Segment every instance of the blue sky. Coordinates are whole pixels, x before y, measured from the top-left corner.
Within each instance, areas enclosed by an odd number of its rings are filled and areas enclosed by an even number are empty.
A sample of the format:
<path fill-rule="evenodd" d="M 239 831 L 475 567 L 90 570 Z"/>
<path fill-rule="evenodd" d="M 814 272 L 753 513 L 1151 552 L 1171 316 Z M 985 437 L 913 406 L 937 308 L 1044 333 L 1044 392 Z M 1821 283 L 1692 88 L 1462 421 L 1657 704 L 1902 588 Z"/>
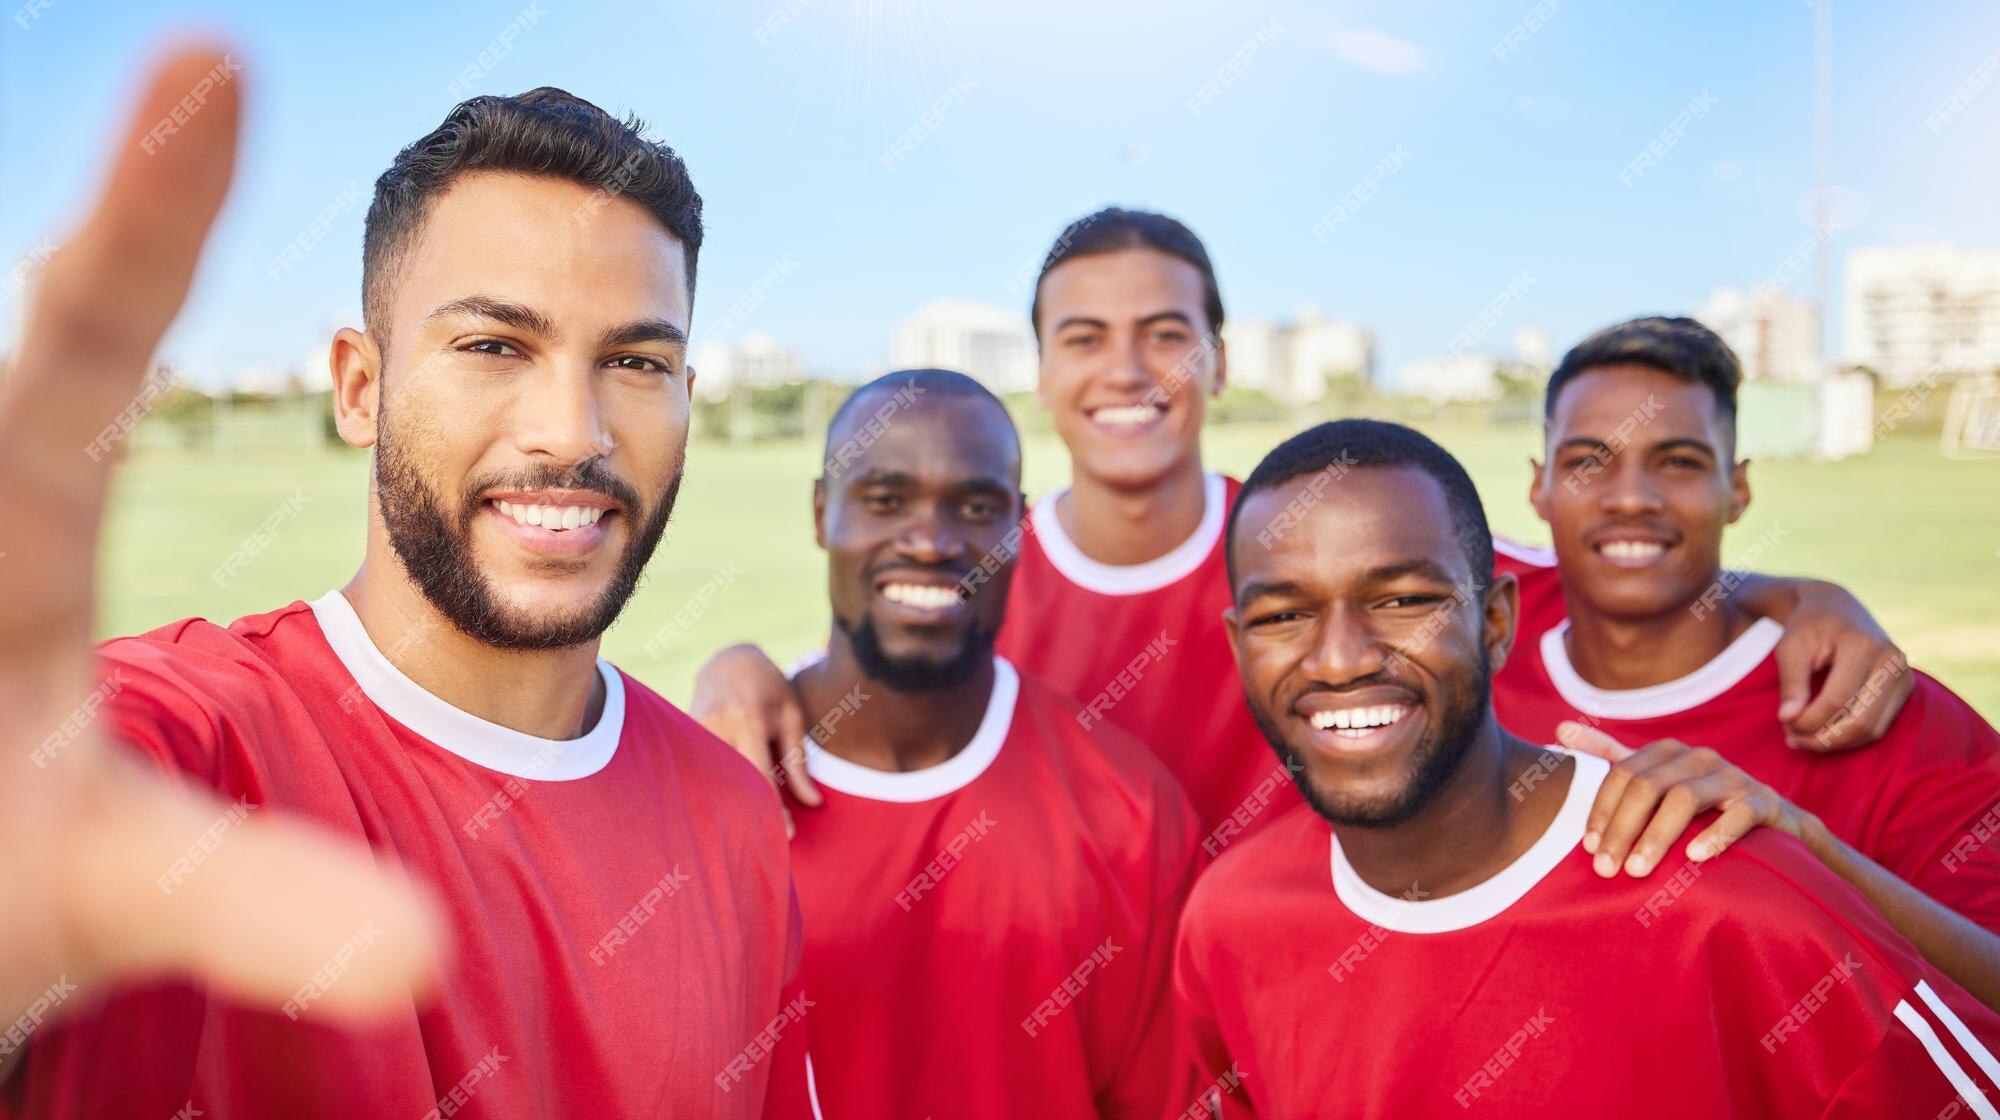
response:
<path fill-rule="evenodd" d="M 1504 351 L 1518 324 L 1544 325 L 1559 350 L 1595 326 L 1639 312 L 1690 310 L 1717 284 L 1756 285 L 1811 233 L 1799 202 L 1812 186 L 1812 6 L 1796 0 L 1620 5 L 1566 0 L 1503 61 L 1494 48 L 1536 6 L 1523 0 L 1355 4 L 856 0 L 648 4 L 545 0 L 468 3 L 206 4 L 0 0 L 0 261 L 30 253 L 87 198 L 140 66 L 177 27 L 219 27 L 237 42 L 252 100 L 240 179 L 189 306 L 162 354 L 203 372 L 297 364 L 358 308 L 360 202 L 396 149 L 435 125 L 460 94 L 449 87 L 511 23 L 528 24 L 464 94 L 560 85 L 616 111 L 636 111 L 687 157 L 708 206 L 696 338 L 778 261 L 792 267 L 731 330 L 769 330 L 820 368 L 857 374 L 887 357 L 890 324 L 930 297 L 1025 303 L 1016 282 L 1067 220 L 1107 201 L 1166 210 L 1188 221 L 1211 247 L 1231 315 L 1284 315 L 1304 301 L 1377 330 L 1385 368 L 1444 349 L 1510 282 L 1532 277 L 1482 345 Z M 1855 245 L 1934 240 L 2000 246 L 2000 81 L 1936 131 L 1925 119 L 2000 46 L 2000 9 L 1971 0 L 1835 5 L 1835 136 L 1831 173 L 1852 224 L 1834 239 L 1836 344 L 1840 253 Z M 1714 103 L 1629 187 L 1619 172 L 1705 90 Z M 1312 231 L 1386 155 L 1406 157 L 1328 238 Z M 275 282 L 265 270 L 330 205 L 337 209 L 325 238 Z M 939 125 L 886 170 L 882 158 L 943 98 Z M 1188 106 L 1212 79 L 1220 88 L 1197 114 Z M 12 337 L 12 308 L 3 308 L 0 347 Z M 1786 286 L 1809 296 L 1811 267 Z"/>

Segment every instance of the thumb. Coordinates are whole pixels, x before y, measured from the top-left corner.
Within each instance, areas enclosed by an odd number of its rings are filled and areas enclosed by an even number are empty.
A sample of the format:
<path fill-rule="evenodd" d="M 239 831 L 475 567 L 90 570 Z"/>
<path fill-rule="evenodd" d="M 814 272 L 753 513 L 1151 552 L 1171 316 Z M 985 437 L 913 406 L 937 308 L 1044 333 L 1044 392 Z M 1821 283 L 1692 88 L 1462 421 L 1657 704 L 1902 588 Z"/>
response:
<path fill-rule="evenodd" d="M 1777 716 L 1781 722 L 1788 723 L 1798 716 L 1807 706 L 1811 696 L 1812 676 L 1819 666 L 1817 655 L 1800 641 L 1781 640 L 1775 650 L 1780 682 L 1780 703 Z"/>
<path fill-rule="evenodd" d="M 1561 745 L 1571 750 L 1601 758 L 1613 763 L 1621 761 L 1634 753 L 1632 749 L 1624 746 L 1606 732 L 1577 721 L 1563 721 L 1557 727 L 1557 739 Z"/>

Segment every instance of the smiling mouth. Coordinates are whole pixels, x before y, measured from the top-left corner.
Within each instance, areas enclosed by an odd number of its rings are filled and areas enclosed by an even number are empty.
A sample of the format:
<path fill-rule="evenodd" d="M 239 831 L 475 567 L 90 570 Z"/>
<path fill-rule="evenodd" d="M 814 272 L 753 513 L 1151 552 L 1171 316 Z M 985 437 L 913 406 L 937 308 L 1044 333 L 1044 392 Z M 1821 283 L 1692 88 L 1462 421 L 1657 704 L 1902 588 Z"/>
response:
<path fill-rule="evenodd" d="M 1411 706 L 1403 704 L 1385 704 L 1365 707 L 1317 711 L 1310 718 L 1311 727 L 1321 731 L 1332 731 L 1341 737 L 1358 739 L 1365 738 L 1378 730 L 1398 723 L 1411 712 Z"/>
<path fill-rule="evenodd" d="M 1600 542 L 1593 547 L 1593 551 L 1616 567 L 1646 567 L 1658 561 L 1671 546 L 1665 542 L 1650 540 L 1613 539 Z"/>
<path fill-rule="evenodd" d="M 609 511 L 601 508 L 589 506 L 517 503 L 505 500 L 494 500 L 491 504 L 503 515 L 520 525 L 558 532 L 566 531 L 594 525 Z"/>
<path fill-rule="evenodd" d="M 1086 416 L 1094 423 L 1110 429 L 1138 429 L 1155 422 L 1166 414 L 1166 408 L 1162 405 L 1145 402 L 1139 402 L 1129 405 L 1107 406 L 1086 410 Z"/>
<path fill-rule="evenodd" d="M 905 582 L 891 582 L 882 586 L 879 592 L 884 599 L 897 605 L 925 611 L 944 611 L 960 605 L 964 600 L 957 584 L 946 586 Z"/>

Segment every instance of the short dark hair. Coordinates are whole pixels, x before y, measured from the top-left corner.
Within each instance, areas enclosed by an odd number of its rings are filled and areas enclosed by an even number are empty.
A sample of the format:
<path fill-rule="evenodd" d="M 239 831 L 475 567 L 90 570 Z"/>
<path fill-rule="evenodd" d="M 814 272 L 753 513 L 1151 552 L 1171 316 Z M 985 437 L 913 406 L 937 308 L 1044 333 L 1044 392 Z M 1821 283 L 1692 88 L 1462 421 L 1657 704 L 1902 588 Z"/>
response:
<path fill-rule="evenodd" d="M 628 198 L 647 209 L 683 246 L 689 298 L 693 297 L 698 255 L 703 237 L 702 202 L 680 157 L 668 146 L 644 138 L 645 124 L 634 116 L 621 121 L 590 102 L 556 87 L 541 87 L 514 96 L 476 96 L 456 105 L 438 127 L 401 150 L 377 181 L 365 224 L 363 255 L 363 311 L 369 329 L 386 338 L 388 289 L 394 268 L 421 230 L 432 204 L 461 173 L 493 171 L 560 177 L 614 196 Z"/>
<path fill-rule="evenodd" d="M 825 453 L 830 459 L 834 451 L 833 440 L 847 414 L 866 398 L 879 392 L 899 392 L 907 388 L 918 393 L 939 398 L 962 398 L 989 401 L 1013 426 L 1012 417 L 999 397 L 977 380 L 961 372 L 939 368 L 913 368 L 886 373 L 856 388 L 834 412 L 827 425 Z"/>
<path fill-rule="evenodd" d="M 1369 419 L 1346 419 L 1321 423 L 1284 441 L 1265 456 L 1245 481 L 1230 512 L 1225 541 L 1225 554 L 1232 593 L 1237 580 L 1233 543 L 1239 514 L 1252 496 L 1304 476 L 1330 470 L 1406 468 L 1422 471 L 1437 481 L 1446 498 L 1454 534 L 1470 566 L 1475 591 L 1489 584 L 1495 563 L 1492 537 L 1477 489 L 1459 461 L 1429 437 L 1401 424 Z"/>
<path fill-rule="evenodd" d="M 1214 270 L 1202 241 L 1185 225 L 1172 217 L 1153 212 L 1107 207 L 1072 221 L 1058 236 L 1045 257 L 1035 285 L 1030 311 L 1031 324 L 1038 340 L 1041 285 L 1052 268 L 1077 257 L 1134 249 L 1150 249 L 1180 258 L 1198 269 L 1204 283 L 1204 307 L 1208 332 L 1219 332 L 1224 322 L 1224 311 Z"/>
<path fill-rule="evenodd" d="M 1744 377 L 1738 357 L 1717 333 L 1692 318 L 1651 316 L 1638 318 L 1600 329 L 1567 352 L 1549 379 L 1545 396 L 1545 419 L 1552 418 L 1560 391 L 1572 380 L 1590 370 L 1614 365 L 1635 364 L 1655 369 L 1687 382 L 1708 386 L 1732 431 L 1735 423 L 1737 391 Z"/>

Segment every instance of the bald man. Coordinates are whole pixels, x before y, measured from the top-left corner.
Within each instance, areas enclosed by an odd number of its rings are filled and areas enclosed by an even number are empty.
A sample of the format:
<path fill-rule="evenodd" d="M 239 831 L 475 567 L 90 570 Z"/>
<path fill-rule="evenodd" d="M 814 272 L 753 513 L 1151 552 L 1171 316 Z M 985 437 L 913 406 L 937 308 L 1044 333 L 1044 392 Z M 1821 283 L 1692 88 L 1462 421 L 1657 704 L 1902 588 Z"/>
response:
<path fill-rule="evenodd" d="M 813 1067 L 826 1116 L 1078 1117 L 1161 1115 L 1171 1056 L 1167 984 L 1175 923 L 1196 864 L 1196 818 L 1179 788 L 1147 747 L 1108 727 L 1089 728 L 1082 708 L 993 654 L 1024 513 L 1018 436 L 1001 402 L 967 376 L 940 369 L 893 373 L 856 391 L 830 425 L 825 473 L 812 486 L 816 539 L 827 554 L 831 629 L 825 656 L 797 672 L 791 685 L 811 725 L 805 761 L 826 805 L 798 818 L 793 864 L 807 934 L 802 984 L 813 1009 Z"/>

